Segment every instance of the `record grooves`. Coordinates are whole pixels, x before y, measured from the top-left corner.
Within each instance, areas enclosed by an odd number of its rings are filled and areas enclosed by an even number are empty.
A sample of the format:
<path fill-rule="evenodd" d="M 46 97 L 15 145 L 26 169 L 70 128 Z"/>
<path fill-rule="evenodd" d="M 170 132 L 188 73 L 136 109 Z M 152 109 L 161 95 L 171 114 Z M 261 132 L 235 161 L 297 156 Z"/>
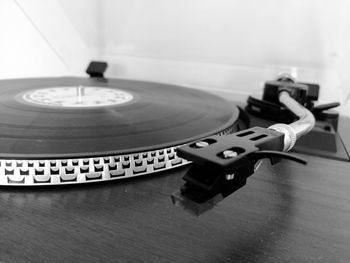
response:
<path fill-rule="evenodd" d="M 151 173 L 187 163 L 176 156 L 176 147 L 183 144 L 214 134 L 235 132 L 238 128 L 239 114 L 238 108 L 223 99 L 202 91 L 171 85 L 139 81 L 97 78 L 42 78 L 38 79 L 29 79 L 9 80 L 0 82 L 0 154 L 1 161 L 0 172 L 0 184 L 21 185 L 77 183 L 100 180 L 105 180 Z"/>

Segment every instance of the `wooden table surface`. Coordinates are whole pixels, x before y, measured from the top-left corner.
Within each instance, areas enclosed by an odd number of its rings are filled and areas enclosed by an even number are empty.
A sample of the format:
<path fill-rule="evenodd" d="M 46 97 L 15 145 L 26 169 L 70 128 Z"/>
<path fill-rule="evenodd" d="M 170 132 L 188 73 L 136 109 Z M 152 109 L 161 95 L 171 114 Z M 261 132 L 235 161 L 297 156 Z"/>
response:
<path fill-rule="evenodd" d="M 146 177 L 105 183 L 66 187 L 44 188 L 0 188 L 0 259 L 1 263 L 14 262 L 350 262 L 350 163 L 308 156 L 304 156 L 309 162 L 307 167 L 286 161 L 272 167 L 266 161 L 261 167 L 258 172 L 249 179 L 247 185 L 223 201 L 214 209 L 197 218 L 172 205 L 170 195 L 182 185 L 183 168 L 173 172 L 162 173 Z M 342 122 L 341 131 L 345 142 L 350 150 L 350 120 Z"/>

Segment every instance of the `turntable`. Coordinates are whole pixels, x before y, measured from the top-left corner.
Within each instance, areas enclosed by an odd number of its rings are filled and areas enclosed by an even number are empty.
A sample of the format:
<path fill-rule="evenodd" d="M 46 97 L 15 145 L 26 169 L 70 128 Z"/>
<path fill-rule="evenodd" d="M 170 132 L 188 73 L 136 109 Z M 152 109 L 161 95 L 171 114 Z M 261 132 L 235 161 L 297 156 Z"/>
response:
<path fill-rule="evenodd" d="M 231 134 L 252 127 L 257 124 L 262 127 L 272 123 L 265 119 L 292 121 L 294 117 L 289 111 L 275 103 L 273 91 L 281 82 L 267 83 L 269 90 L 262 101 L 250 97 L 245 111 L 232 103 L 208 93 L 188 88 L 156 83 L 116 79 L 106 79 L 103 74 L 107 66 L 106 62 L 92 62 L 87 69 L 90 78 L 50 78 L 9 80 L 1 82 L 0 117 L 1 128 L 0 133 L 0 184 L 18 186 L 63 185 L 106 181 L 150 174 L 189 164 L 188 155 L 182 158 L 177 155 L 177 147 L 197 141 L 196 148 L 203 148 L 207 142 L 200 139 L 213 135 L 219 136 Z M 303 104 L 312 109 L 318 119 L 317 128 L 312 131 L 312 136 L 294 148 L 297 150 L 331 158 L 348 160 L 348 156 L 339 136 L 336 132 L 338 114 L 324 112 L 338 104 L 314 107 L 312 102 L 318 99 L 318 85 L 298 83 L 293 85 L 302 91 L 297 95 Z M 329 146 L 324 149 L 312 146 L 312 141 L 318 142 L 320 138 L 328 142 Z M 275 130 L 283 133 L 286 126 L 273 126 Z M 292 149 L 297 138 L 292 138 L 293 142 L 284 151 Z M 252 141 L 268 135 L 258 133 Z M 292 82 L 284 80 L 286 87 Z M 314 128 L 312 124 L 304 134 Z"/>
<path fill-rule="evenodd" d="M 345 225 L 348 190 L 348 176 L 344 173 L 348 166 L 349 157 L 341 136 L 338 132 L 339 115 L 333 110 L 337 103 L 316 106 L 319 86 L 311 83 L 301 83 L 284 75 L 275 80 L 266 82 L 263 98 L 249 97 L 247 101 L 229 101 L 206 92 L 180 86 L 132 80 L 104 78 L 103 73 L 107 64 L 94 62 L 88 67 L 89 78 L 65 77 L 61 78 L 19 79 L 1 81 L 0 113 L 0 182 L 4 191 L 1 195 L 4 220 L 11 218 L 10 228 L 4 222 L 5 250 L 10 251 L 19 240 L 25 240 L 25 254 L 34 259 L 40 254 L 48 258 L 105 259 L 117 258 L 123 261 L 145 258 L 154 261 L 170 257 L 169 263 L 184 258 L 193 263 L 213 257 L 217 261 L 230 262 L 234 259 L 253 262 L 284 237 L 295 242 L 295 235 L 301 235 L 291 249 L 289 241 L 285 247 L 300 253 L 306 258 L 327 254 L 332 259 L 349 255 L 343 248 L 349 239 L 343 233 L 335 232 L 335 246 L 328 250 L 329 241 L 325 238 L 333 228 L 337 231 Z M 204 213 L 223 200 L 219 206 L 199 218 L 192 218 L 170 203 L 170 194 L 174 203 L 197 215 Z M 21 257 L 24 251 L 20 250 L 4 259 Z M 199 251 L 200 255 L 184 254 L 189 248 Z M 290 133 L 288 126 L 294 124 L 295 133 Z M 306 248 L 311 242 L 318 242 L 316 247 Z M 273 165 L 260 162 L 267 157 Z M 284 91 L 292 95 L 274 96 Z M 277 251 L 274 259 L 282 255 L 289 256 Z"/>
<path fill-rule="evenodd" d="M 194 262 L 270 262 L 350 262 L 350 184 L 348 151 L 350 147 L 349 97 L 350 39 L 348 34 L 350 2 L 346 1 L 245 1 L 133 1 L 1 1 L 0 18 L 2 22 L 0 88 L 0 262 Z M 289 96 L 314 116 L 314 126 L 309 114 L 297 117 L 285 103 L 286 95 L 280 100 L 281 89 L 287 91 Z M 293 130 L 284 125 L 301 127 L 303 132 L 294 145 Z M 93 63 L 84 74 L 90 58 L 105 59 L 111 64 Z M 306 121 L 306 128 L 299 122 L 300 118 Z M 294 78 L 278 73 L 289 72 Z"/>

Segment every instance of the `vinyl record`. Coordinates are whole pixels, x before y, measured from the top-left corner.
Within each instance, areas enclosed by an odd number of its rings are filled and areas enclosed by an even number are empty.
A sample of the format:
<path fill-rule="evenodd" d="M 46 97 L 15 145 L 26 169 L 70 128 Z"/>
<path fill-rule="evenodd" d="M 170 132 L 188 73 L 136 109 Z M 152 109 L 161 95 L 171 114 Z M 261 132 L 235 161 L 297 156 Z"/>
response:
<path fill-rule="evenodd" d="M 102 156 L 146 151 L 180 145 L 213 134 L 218 133 L 233 126 L 237 122 L 239 111 L 234 105 L 218 97 L 202 91 L 172 85 L 119 79 L 83 78 L 41 78 L 0 81 L 0 158 L 29 159 L 40 159 L 85 157 Z"/>

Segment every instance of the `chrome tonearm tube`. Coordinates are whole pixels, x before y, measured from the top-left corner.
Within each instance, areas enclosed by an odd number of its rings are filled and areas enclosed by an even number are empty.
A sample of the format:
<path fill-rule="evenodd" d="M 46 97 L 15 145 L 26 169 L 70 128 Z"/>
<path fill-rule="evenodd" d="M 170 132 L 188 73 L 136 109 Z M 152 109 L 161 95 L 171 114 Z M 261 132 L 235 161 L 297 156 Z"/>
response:
<path fill-rule="evenodd" d="M 293 99 L 288 91 L 281 91 L 279 94 L 279 100 L 281 104 L 282 104 L 295 115 L 300 118 L 294 122 L 290 124 L 280 124 L 282 123 L 274 124 L 268 128 L 280 132 L 284 134 L 284 146 L 283 151 L 287 151 L 291 150 L 294 146 L 296 142 L 301 136 L 306 134 L 311 131 L 315 124 L 315 118 L 313 114 L 306 108 Z"/>

